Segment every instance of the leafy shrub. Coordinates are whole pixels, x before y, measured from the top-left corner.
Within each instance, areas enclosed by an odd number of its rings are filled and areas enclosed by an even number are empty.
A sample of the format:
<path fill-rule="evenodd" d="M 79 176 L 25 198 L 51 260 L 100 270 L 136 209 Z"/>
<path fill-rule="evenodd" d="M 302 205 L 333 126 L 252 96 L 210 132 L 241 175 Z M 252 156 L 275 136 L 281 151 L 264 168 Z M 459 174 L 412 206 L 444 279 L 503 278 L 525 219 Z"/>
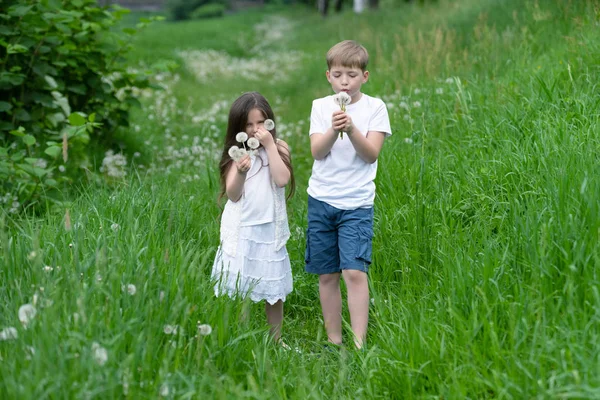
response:
<path fill-rule="evenodd" d="M 123 60 L 137 29 L 129 28 L 118 31 L 115 25 L 128 10 L 116 6 L 111 10 L 97 5 L 97 0 L 4 0 L 0 6 L 0 16 L 3 22 L 0 28 L 0 105 L 0 207 L 16 212 L 20 207 L 53 199 L 57 188 L 74 180 L 91 167 L 88 159 L 92 150 L 110 148 L 112 135 L 118 126 L 127 126 L 130 108 L 138 103 L 133 90 L 148 87 L 149 81 L 144 74 L 128 69 Z M 137 27 L 142 27 L 151 21 L 145 19 Z"/>
<path fill-rule="evenodd" d="M 191 17 L 193 19 L 199 19 L 221 17 L 224 15 L 226 8 L 223 4 L 215 3 L 210 3 L 212 4 L 207 4 L 199 7 L 192 12 Z"/>

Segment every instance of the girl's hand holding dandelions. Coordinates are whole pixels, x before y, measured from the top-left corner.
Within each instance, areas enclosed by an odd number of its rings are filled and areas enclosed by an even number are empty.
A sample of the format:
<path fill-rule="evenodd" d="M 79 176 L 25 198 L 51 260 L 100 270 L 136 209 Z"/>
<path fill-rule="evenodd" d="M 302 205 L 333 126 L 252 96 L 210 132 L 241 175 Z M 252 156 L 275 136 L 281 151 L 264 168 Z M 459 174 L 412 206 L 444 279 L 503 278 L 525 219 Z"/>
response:
<path fill-rule="evenodd" d="M 351 96 L 347 93 L 342 91 L 336 94 L 333 98 L 334 103 L 340 106 L 340 110 L 345 114 L 346 110 L 346 106 L 351 103 Z M 343 135 L 344 131 L 351 133 L 345 128 L 352 125 L 351 121 L 350 119 L 350 123 L 344 122 L 342 129 L 337 129 L 334 127 L 335 130 L 340 132 L 339 137 L 341 139 L 343 139 Z M 336 112 L 333 116 L 335 117 Z"/>
<path fill-rule="evenodd" d="M 275 125 L 273 120 L 267 118 L 264 122 L 263 127 L 258 128 L 257 132 L 254 134 L 254 138 L 258 139 L 259 143 L 266 149 L 270 148 L 274 143 L 273 137 L 270 131 L 274 129 Z"/>
<path fill-rule="evenodd" d="M 250 157 L 247 153 L 239 160 L 234 162 L 239 173 L 242 174 L 246 174 L 249 170 L 251 167 L 251 161 Z"/>

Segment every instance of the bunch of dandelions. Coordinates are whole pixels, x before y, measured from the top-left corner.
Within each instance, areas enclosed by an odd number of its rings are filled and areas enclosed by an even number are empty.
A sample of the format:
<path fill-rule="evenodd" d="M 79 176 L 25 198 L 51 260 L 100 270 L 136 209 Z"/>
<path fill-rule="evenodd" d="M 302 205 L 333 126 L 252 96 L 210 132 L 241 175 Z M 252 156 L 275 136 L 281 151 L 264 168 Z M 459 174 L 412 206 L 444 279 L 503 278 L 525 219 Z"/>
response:
<path fill-rule="evenodd" d="M 255 156 L 258 152 L 258 148 L 260 144 L 259 140 L 253 137 L 249 139 L 246 132 L 240 132 L 236 134 L 236 141 L 242 144 L 243 147 L 233 146 L 229 149 L 228 154 L 233 160 L 237 162 L 246 155 Z M 265 129 L 270 130 L 274 129 L 275 124 L 272 120 L 268 119 L 264 122 Z M 247 143 L 249 150 L 245 147 Z"/>
<path fill-rule="evenodd" d="M 337 94 L 333 97 L 334 102 L 338 105 L 343 112 L 346 112 L 346 106 L 350 104 L 351 100 L 351 96 L 347 93 L 342 91 Z M 340 131 L 339 136 L 340 139 L 343 139 L 343 131 Z"/>

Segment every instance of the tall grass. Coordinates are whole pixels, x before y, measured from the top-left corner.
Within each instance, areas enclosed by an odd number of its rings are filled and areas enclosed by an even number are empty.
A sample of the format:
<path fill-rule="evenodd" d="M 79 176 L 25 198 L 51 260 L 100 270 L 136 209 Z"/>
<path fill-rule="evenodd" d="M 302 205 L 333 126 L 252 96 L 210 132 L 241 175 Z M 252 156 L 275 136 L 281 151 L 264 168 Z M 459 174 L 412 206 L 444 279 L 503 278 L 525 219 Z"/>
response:
<path fill-rule="evenodd" d="M 356 16 L 348 12 L 325 20 L 305 10 L 249 12 L 217 21 L 154 24 L 138 41 L 132 58 L 147 63 L 178 61 L 177 76 L 166 73 L 156 79 L 167 89 L 146 98 L 123 145 L 128 153 L 141 152 L 127 180 L 83 188 L 69 210 L 70 228 L 62 211 L 35 218 L 0 217 L 0 328 L 17 327 L 18 339 L 0 341 L 1 398 L 310 398 L 599 398 L 600 301 L 598 267 L 600 260 L 600 125 L 598 91 L 600 39 L 597 34 L 600 5 L 597 1 L 443 1 L 427 6 L 409 5 Z M 364 91 L 387 101 L 394 135 L 386 142 L 379 160 L 375 222 L 374 259 L 370 274 L 372 305 L 367 350 L 325 349 L 316 278 L 303 272 L 306 187 L 312 164 L 306 131 L 311 99 L 331 92 L 324 78 L 324 54 L 333 43 L 346 37 L 361 40 L 371 52 L 371 78 Z M 239 299 L 215 298 L 209 276 L 219 233 L 218 176 L 214 155 L 220 150 L 228 104 L 243 90 L 261 90 L 275 106 L 279 130 L 291 146 L 299 192 L 288 204 L 292 237 L 288 243 L 296 288 L 285 304 L 284 338 L 296 351 L 286 351 L 270 342 L 262 305 Z M 277 18 L 288 18 L 292 27 L 261 52 L 301 51 L 302 64 L 288 70 L 286 80 L 231 79 L 214 70 L 209 81 L 201 83 L 180 50 L 221 50 L 242 60 L 261 56 L 247 49 L 259 48 L 265 37 L 243 21 L 272 24 Z M 16 310 L 24 303 L 35 303 L 38 312 L 27 330 L 19 323 Z M 213 333 L 203 337 L 196 325 L 209 323 Z M 95 349 L 94 342 L 107 351 L 106 364 Z"/>

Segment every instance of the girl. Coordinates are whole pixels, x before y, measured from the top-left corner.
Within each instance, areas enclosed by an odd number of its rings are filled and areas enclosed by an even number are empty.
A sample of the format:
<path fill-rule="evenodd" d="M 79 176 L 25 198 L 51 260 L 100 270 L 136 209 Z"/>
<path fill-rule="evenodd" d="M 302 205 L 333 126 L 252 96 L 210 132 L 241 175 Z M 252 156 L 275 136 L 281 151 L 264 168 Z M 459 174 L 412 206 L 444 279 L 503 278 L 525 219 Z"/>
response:
<path fill-rule="evenodd" d="M 256 91 L 241 95 L 231 106 L 223 152 L 220 164 L 221 191 L 219 199 L 226 195 L 228 199 L 221 218 L 220 245 L 213 265 L 212 276 L 216 281 L 215 295 L 227 294 L 232 297 L 237 294 L 248 295 L 253 302 L 264 300 L 267 319 L 273 338 L 279 342 L 283 317 L 283 303 L 293 287 L 290 262 L 285 245 L 290 235 L 286 210 L 285 186 L 290 185 L 289 199 L 295 189 L 295 184 L 289 149 L 285 142 L 276 138 L 276 129 L 266 130 L 263 123 L 268 119 L 275 120 L 273 111 L 267 100 Z M 257 138 L 260 144 L 256 155 L 246 155 L 237 161 L 232 160 L 229 151 L 232 146 L 245 147 L 236 141 L 239 132 L 245 132 L 249 138 Z"/>

